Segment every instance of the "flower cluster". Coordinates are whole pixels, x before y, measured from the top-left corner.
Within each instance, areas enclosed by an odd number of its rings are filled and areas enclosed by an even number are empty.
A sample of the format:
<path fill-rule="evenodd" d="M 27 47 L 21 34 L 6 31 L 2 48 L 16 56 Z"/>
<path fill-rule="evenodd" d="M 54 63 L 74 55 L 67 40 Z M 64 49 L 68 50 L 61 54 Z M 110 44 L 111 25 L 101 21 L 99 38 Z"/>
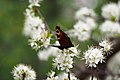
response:
<path fill-rule="evenodd" d="M 35 80 L 36 78 L 36 74 L 34 70 L 29 66 L 27 66 L 23 64 L 20 64 L 15 67 L 14 68 L 12 72 L 13 75 L 15 80 Z"/>
<path fill-rule="evenodd" d="M 43 21 L 40 17 L 36 15 L 34 8 L 34 6 L 41 6 L 37 3 L 39 3 L 39 0 L 29 0 L 29 2 L 30 4 L 28 9 L 26 9 L 25 16 L 25 20 L 23 32 L 26 37 L 30 38 L 29 41 L 32 48 L 37 50 L 38 49 L 42 47 L 46 47 L 44 48 L 48 47 L 48 46 L 50 43 L 50 39 L 51 35 L 48 30 L 47 30 L 45 25 Z"/>
<path fill-rule="evenodd" d="M 73 65 L 73 58 L 74 56 L 78 56 L 79 54 L 76 48 L 74 47 L 70 47 L 72 48 L 64 49 L 63 51 L 59 51 L 59 53 L 55 59 L 53 60 L 54 62 L 54 66 L 57 67 L 58 70 L 60 70 L 68 72 L 71 71 L 69 69 L 73 68 L 72 63 Z"/>
<path fill-rule="evenodd" d="M 69 69 L 74 67 L 72 66 L 73 62 L 73 58 L 70 58 L 72 57 L 68 54 L 64 53 L 59 55 L 55 58 L 54 63 L 55 61 L 54 65 L 56 66 L 58 70 L 64 70 L 68 72 L 69 72 Z"/>
<path fill-rule="evenodd" d="M 82 8 L 76 12 L 76 16 L 74 17 L 79 21 L 72 27 L 75 28 L 67 32 L 72 36 L 73 36 L 77 37 L 79 41 L 84 41 L 90 38 L 91 37 L 91 33 L 93 29 L 95 29 L 97 25 L 94 19 L 96 16 L 95 12 L 93 10 L 86 7 L 84 7 Z"/>
<path fill-rule="evenodd" d="M 100 29 L 104 34 L 105 32 L 106 36 L 111 37 L 109 36 L 114 36 L 118 34 L 120 34 L 120 24 L 118 22 L 114 22 L 107 20 L 103 23 L 102 24 L 100 27 Z"/>
<path fill-rule="evenodd" d="M 109 42 L 105 40 L 105 41 L 100 42 L 99 44 L 100 48 L 95 47 L 94 49 L 94 47 L 90 47 L 87 51 L 83 53 L 84 57 L 83 59 L 86 60 L 86 65 L 87 63 L 88 67 L 96 67 L 99 62 L 102 63 L 105 58 L 105 54 L 106 52 L 111 50 L 111 46 L 113 46 L 109 43 L 111 42 Z"/>
<path fill-rule="evenodd" d="M 80 19 L 84 20 L 89 17 L 96 17 L 96 15 L 94 11 L 93 10 L 86 7 L 82 7 L 84 8 L 81 8 L 76 12 L 75 17 L 77 20 L 81 20 Z"/>
<path fill-rule="evenodd" d="M 96 67 L 96 66 L 99 62 L 103 63 L 102 62 L 104 58 L 102 51 L 103 50 L 99 50 L 101 49 L 91 47 L 91 48 L 87 50 L 87 51 L 83 53 L 84 55 L 84 59 L 86 60 L 86 64 L 90 67 Z"/>
<path fill-rule="evenodd" d="M 114 3 L 112 3 L 105 5 L 104 7 L 103 5 L 102 12 L 102 16 L 106 19 L 113 20 L 117 21 L 115 20 L 119 20 L 120 14 L 118 5 Z"/>
<path fill-rule="evenodd" d="M 120 9 L 119 4 L 111 3 L 109 4 L 108 4 L 104 6 L 103 5 L 102 11 L 102 15 L 106 20 L 100 25 L 100 29 L 102 33 L 106 35 L 107 37 L 111 37 L 116 36 L 119 34 L 120 34 L 120 25 L 118 21 L 120 20 Z"/>

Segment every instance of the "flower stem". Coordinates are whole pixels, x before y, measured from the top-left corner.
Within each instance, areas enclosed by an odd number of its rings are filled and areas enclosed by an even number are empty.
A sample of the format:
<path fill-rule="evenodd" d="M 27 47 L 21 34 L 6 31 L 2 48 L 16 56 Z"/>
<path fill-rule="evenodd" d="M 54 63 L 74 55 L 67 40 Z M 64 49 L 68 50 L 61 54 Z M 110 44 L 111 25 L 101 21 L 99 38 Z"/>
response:
<path fill-rule="evenodd" d="M 70 80 L 70 72 L 68 72 L 68 79 Z"/>
<path fill-rule="evenodd" d="M 93 73 L 93 69 L 91 69 L 92 73 L 92 75 L 91 80 L 93 80 L 93 76 L 94 78 Z"/>
<path fill-rule="evenodd" d="M 22 80 L 25 80 L 25 73 L 23 73 L 22 76 Z"/>
<path fill-rule="evenodd" d="M 97 80 L 100 80 L 98 78 L 98 74 L 99 70 L 97 66 Z"/>

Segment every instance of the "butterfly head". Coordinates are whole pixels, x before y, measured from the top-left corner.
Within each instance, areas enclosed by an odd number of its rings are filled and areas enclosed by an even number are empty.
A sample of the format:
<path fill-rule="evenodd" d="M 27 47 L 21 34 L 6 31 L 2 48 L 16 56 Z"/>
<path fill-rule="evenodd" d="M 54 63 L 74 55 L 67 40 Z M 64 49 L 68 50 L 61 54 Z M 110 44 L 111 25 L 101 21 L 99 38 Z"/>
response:
<path fill-rule="evenodd" d="M 56 29 L 60 29 L 60 27 L 58 26 L 56 26 Z"/>
<path fill-rule="evenodd" d="M 59 41 L 60 37 L 61 31 L 60 33 L 61 30 L 59 26 L 56 26 L 56 32 L 57 38 Z"/>

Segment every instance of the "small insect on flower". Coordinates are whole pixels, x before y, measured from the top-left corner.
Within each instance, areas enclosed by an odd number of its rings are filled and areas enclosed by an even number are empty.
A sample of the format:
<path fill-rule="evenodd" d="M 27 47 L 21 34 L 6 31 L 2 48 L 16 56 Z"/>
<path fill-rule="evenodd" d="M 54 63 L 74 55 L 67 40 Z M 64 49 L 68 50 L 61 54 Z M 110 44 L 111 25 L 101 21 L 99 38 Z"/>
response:
<path fill-rule="evenodd" d="M 29 66 L 27 66 L 23 64 L 18 64 L 20 65 L 15 66 L 12 72 L 14 79 L 15 80 L 35 80 L 36 78 L 36 74 L 34 70 Z"/>

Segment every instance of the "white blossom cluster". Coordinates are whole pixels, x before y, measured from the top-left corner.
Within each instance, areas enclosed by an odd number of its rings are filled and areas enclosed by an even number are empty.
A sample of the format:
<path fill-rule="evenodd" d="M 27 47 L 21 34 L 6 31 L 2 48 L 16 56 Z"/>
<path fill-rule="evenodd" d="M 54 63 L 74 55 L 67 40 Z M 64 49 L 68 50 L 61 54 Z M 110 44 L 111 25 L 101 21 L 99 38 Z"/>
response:
<path fill-rule="evenodd" d="M 102 10 L 102 14 L 101 12 L 102 16 L 106 19 L 105 20 L 100 26 L 100 29 L 103 34 L 105 34 L 105 36 L 109 37 L 118 36 L 116 35 L 120 34 L 120 23 L 118 22 L 120 19 L 120 5 L 118 1 L 118 4 L 114 3 L 106 4 L 108 5 L 103 6 Z"/>
<path fill-rule="evenodd" d="M 53 71 L 51 71 L 51 73 L 50 71 L 46 80 L 69 80 L 68 78 L 68 74 L 63 72 L 63 73 L 58 74 L 58 76 L 55 76 L 55 72 Z M 76 78 L 73 73 L 70 73 L 70 80 L 78 80 L 80 80 Z"/>
<path fill-rule="evenodd" d="M 74 47 L 70 47 L 72 48 L 64 49 L 63 51 L 59 51 L 58 55 L 56 57 L 53 61 L 54 61 L 54 66 L 57 67 L 58 70 L 60 70 L 64 71 L 69 72 L 72 67 L 73 69 L 73 64 L 72 66 L 73 62 L 73 57 L 77 56 L 76 57 L 79 55 L 79 54 L 76 48 Z"/>
<path fill-rule="evenodd" d="M 72 57 L 68 54 L 64 53 L 59 55 L 55 58 L 54 62 L 56 62 L 54 64 L 57 68 L 59 70 L 64 70 L 68 72 L 69 72 L 69 69 L 73 68 L 72 63 L 73 65 L 73 58 L 70 58 Z"/>
<path fill-rule="evenodd" d="M 111 37 L 109 36 L 114 36 L 118 34 L 120 34 L 120 24 L 118 22 L 114 22 L 109 20 L 107 20 L 101 24 L 100 29 L 102 32 L 106 34 L 106 36 Z"/>
<path fill-rule="evenodd" d="M 99 48 L 95 47 L 94 49 L 94 47 L 90 47 L 88 50 L 83 53 L 84 57 L 83 59 L 86 60 L 86 63 L 88 67 L 96 67 L 99 62 L 102 63 L 104 61 L 105 57 L 105 53 L 108 51 L 110 51 L 112 44 L 111 46 L 110 42 L 106 41 L 103 41 L 99 43 L 100 48 L 99 46 Z"/>
<path fill-rule="evenodd" d="M 36 78 L 36 74 L 34 70 L 29 66 L 23 65 L 25 64 L 20 64 L 15 67 L 14 68 L 12 72 L 14 79 L 15 80 L 35 80 Z"/>
<path fill-rule="evenodd" d="M 94 11 L 93 10 L 86 7 L 82 7 L 84 8 L 81 8 L 76 12 L 75 17 L 77 20 L 84 20 L 89 17 L 93 17 L 92 18 L 96 17 L 96 15 Z"/>
<path fill-rule="evenodd" d="M 77 37 L 79 41 L 83 41 L 87 40 L 91 37 L 91 33 L 93 29 L 94 29 L 98 26 L 97 25 L 94 19 L 96 16 L 95 12 L 93 10 L 86 7 L 84 7 L 80 9 L 76 12 L 75 18 L 78 20 L 77 23 L 72 27 L 75 28 L 67 32 L 72 36 L 73 36 Z"/>
<path fill-rule="evenodd" d="M 90 67 L 96 67 L 96 66 L 99 62 L 103 63 L 102 62 L 104 58 L 102 50 L 99 50 L 101 49 L 91 47 L 91 48 L 87 50 L 87 51 L 83 53 L 84 57 L 85 61 L 86 59 L 86 64 Z"/>
<path fill-rule="evenodd" d="M 27 10 L 26 8 L 25 16 L 25 20 L 23 32 L 26 37 L 30 38 L 29 41 L 30 44 L 32 48 L 37 50 L 38 49 L 41 47 L 46 47 L 44 48 L 48 47 L 49 43 L 50 45 L 50 39 L 51 35 L 48 31 L 47 29 L 46 31 L 46 27 L 42 19 L 38 16 L 36 14 L 33 7 L 36 6 L 40 6 L 39 3 L 40 0 L 29 0 L 30 5 L 28 5 L 32 7 L 29 7 Z"/>
<path fill-rule="evenodd" d="M 119 20 L 120 15 L 119 6 L 115 3 L 111 3 L 109 4 L 105 4 L 107 5 L 103 6 L 102 11 L 102 16 L 106 19 L 113 20 L 117 21 L 115 20 Z"/>

